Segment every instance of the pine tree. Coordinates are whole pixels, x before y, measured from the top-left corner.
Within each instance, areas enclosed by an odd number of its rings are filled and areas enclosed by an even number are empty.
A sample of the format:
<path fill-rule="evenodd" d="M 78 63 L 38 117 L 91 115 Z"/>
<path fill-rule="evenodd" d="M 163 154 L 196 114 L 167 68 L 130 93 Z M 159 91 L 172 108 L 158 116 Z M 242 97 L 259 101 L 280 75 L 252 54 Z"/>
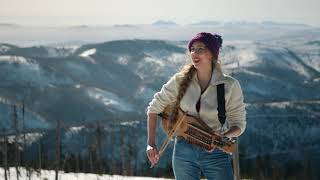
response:
<path fill-rule="evenodd" d="M 97 158 L 98 170 L 98 174 L 102 174 L 102 153 L 101 155 L 102 151 L 102 137 L 103 135 L 101 126 L 99 122 L 97 123 L 96 136 L 97 152 Z"/>
<path fill-rule="evenodd" d="M 60 169 L 60 159 L 61 143 L 61 127 L 60 120 L 57 120 L 56 135 L 56 151 L 55 156 L 56 154 L 55 173 L 55 180 L 58 180 L 58 172 Z"/>
<path fill-rule="evenodd" d="M 22 164 L 26 167 L 24 168 L 28 169 L 27 163 L 25 162 L 25 158 L 24 156 L 26 148 L 26 134 L 25 119 L 25 104 L 23 99 L 22 104 L 22 122 L 23 128 L 22 126 L 23 136 L 23 149 L 22 158 L 21 156 Z"/>
<path fill-rule="evenodd" d="M 41 176 L 42 162 L 42 141 L 43 140 L 39 139 L 38 144 L 38 168 L 39 172 L 38 170 L 40 176 Z"/>
<path fill-rule="evenodd" d="M 13 105 L 13 122 L 15 133 L 15 165 L 17 180 L 19 180 L 20 174 L 19 168 L 20 164 L 19 165 L 20 160 L 19 155 L 20 155 L 19 148 L 19 144 L 18 140 L 19 136 L 18 123 L 17 116 L 18 118 L 17 112 L 16 105 Z"/>
<path fill-rule="evenodd" d="M 8 142 L 6 132 L 4 127 L 3 129 L 4 145 L 4 151 L 3 160 L 4 166 L 5 180 L 8 180 L 7 170 L 8 170 L 7 152 L 8 152 L 7 144 Z"/>

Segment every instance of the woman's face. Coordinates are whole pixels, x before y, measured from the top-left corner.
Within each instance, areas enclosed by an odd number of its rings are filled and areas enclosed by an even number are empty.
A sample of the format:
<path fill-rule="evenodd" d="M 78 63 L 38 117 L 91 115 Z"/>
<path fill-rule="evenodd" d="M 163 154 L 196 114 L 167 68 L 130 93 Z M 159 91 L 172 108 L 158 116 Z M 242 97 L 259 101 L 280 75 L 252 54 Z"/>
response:
<path fill-rule="evenodd" d="M 190 49 L 190 53 L 192 61 L 192 63 L 195 67 L 197 69 L 201 69 L 204 67 L 212 66 L 211 65 L 211 64 L 213 56 L 209 49 L 205 46 L 205 44 L 199 41 L 197 41 L 193 43 Z"/>

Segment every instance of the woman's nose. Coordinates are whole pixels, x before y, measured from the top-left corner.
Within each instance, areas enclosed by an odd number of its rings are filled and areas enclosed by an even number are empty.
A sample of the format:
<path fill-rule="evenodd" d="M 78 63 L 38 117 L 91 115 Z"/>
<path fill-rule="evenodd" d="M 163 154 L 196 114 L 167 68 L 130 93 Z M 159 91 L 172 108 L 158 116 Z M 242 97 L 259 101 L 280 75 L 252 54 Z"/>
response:
<path fill-rule="evenodd" d="M 192 58 L 194 58 L 198 56 L 198 54 L 193 51 L 193 52 L 190 53 Z"/>

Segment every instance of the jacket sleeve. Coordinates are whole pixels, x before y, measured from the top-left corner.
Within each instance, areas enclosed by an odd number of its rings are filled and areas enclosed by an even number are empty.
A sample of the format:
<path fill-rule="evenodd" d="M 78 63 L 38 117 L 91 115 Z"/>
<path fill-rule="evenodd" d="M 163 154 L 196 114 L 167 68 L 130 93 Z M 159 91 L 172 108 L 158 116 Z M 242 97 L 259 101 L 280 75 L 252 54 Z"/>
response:
<path fill-rule="evenodd" d="M 241 131 L 240 134 L 240 135 L 245 131 L 246 125 L 246 112 L 243 94 L 242 91 L 240 84 L 238 80 L 234 80 L 236 81 L 234 82 L 231 90 L 231 94 L 229 99 L 226 105 L 226 117 L 228 121 L 230 127 L 235 126 L 239 127 Z"/>
<path fill-rule="evenodd" d="M 164 84 L 159 92 L 155 93 L 153 98 L 152 100 L 147 108 L 147 114 L 150 113 L 154 113 L 158 114 L 162 112 L 167 105 L 175 101 L 177 97 L 178 91 L 177 79 L 177 75 L 176 74 L 170 78 L 167 83 Z"/>

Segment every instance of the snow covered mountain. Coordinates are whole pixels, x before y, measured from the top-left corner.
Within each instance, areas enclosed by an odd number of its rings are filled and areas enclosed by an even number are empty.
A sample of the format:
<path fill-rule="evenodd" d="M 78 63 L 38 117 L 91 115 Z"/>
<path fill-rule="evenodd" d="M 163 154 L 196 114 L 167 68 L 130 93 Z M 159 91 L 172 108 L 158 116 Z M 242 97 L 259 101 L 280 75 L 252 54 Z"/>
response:
<path fill-rule="evenodd" d="M 13 132 L 12 117 L 13 110 L 12 105 L 18 104 L 17 109 L 18 119 L 22 117 L 21 103 L 24 102 L 26 110 L 25 115 L 26 128 L 30 131 L 36 130 L 42 133 L 43 141 L 53 157 L 54 151 L 53 147 L 54 130 L 57 120 L 61 120 L 64 124 L 63 137 L 63 143 L 68 146 L 62 149 L 64 153 L 85 154 L 95 137 L 96 123 L 103 124 L 105 158 L 113 158 L 122 161 L 123 156 L 116 153 L 123 150 L 122 146 L 123 142 L 130 142 L 134 138 L 133 152 L 138 159 L 137 163 L 141 165 L 146 161 L 144 149 L 146 138 L 146 108 L 154 93 L 159 90 L 163 84 L 189 60 L 186 54 L 186 46 L 185 41 L 135 40 L 120 40 L 69 47 L 53 47 L 41 46 L 23 47 L 7 44 L 0 44 L 0 129 L 6 128 L 8 132 Z M 225 73 L 230 74 L 240 80 L 248 110 L 247 118 L 248 124 L 246 131 L 240 140 L 240 152 L 241 158 L 248 159 L 265 154 L 270 154 L 279 159 L 301 159 L 305 158 L 300 152 L 313 152 L 319 156 L 320 127 L 319 123 L 320 99 L 320 36 L 312 37 L 286 36 L 280 39 L 255 41 L 225 41 L 221 54 L 221 59 Z M 170 160 L 170 149 L 166 155 L 160 167 L 165 167 Z M 38 144 L 32 144 L 29 150 L 30 154 L 36 150 Z M 163 140 L 164 134 L 159 131 L 159 138 Z"/>

